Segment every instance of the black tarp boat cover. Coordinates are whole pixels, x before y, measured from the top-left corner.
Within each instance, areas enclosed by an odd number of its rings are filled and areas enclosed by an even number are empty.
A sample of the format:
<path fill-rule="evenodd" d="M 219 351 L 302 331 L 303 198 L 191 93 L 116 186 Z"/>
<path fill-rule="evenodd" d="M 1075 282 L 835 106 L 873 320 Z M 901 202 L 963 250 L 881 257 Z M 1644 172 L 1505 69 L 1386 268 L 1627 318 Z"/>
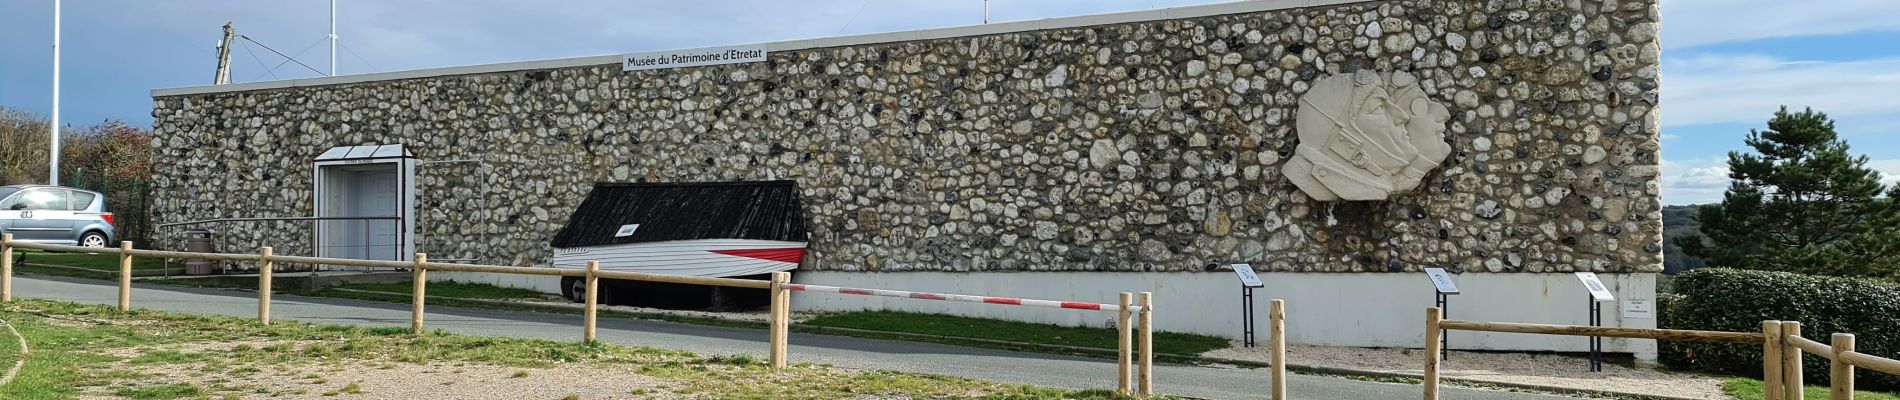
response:
<path fill-rule="evenodd" d="M 651 242 L 710 239 L 741 239 L 796 242 L 806 242 L 808 238 L 794 180 L 772 181 L 711 182 L 701 183 L 597 183 L 552 242 L 554 248 L 565 248 Z M 623 235 L 629 226 L 638 224 L 631 233 Z"/>

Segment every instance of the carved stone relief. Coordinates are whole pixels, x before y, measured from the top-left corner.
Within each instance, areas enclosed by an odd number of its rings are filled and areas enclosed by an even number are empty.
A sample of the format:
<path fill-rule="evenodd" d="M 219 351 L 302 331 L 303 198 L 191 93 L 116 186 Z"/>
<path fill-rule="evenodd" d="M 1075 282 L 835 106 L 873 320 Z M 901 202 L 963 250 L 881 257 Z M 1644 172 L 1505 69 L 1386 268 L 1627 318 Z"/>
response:
<path fill-rule="evenodd" d="M 1350 74 L 1341 74 L 1321 79 L 1300 99 L 1296 125 L 1299 141 L 1294 156 L 1283 166 L 1283 174 L 1305 193 L 1316 200 L 1384 200 L 1395 194 L 1411 191 L 1450 154 L 1452 148 L 1444 141 L 1449 112 L 1443 105 L 1433 101 L 1418 87 L 1416 78 L 1408 72 L 1381 73 L 1363 70 Z"/>

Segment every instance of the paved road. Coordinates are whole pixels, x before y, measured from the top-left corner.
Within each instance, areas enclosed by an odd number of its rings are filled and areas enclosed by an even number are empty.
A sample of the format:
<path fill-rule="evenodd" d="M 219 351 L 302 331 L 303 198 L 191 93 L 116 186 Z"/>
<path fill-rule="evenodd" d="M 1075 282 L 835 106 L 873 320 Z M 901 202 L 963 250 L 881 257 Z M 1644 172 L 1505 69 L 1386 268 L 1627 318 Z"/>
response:
<path fill-rule="evenodd" d="M 1115 364 L 1107 360 L 959 347 L 935 344 L 792 333 L 789 352 L 794 362 L 826 363 L 846 368 L 879 369 L 958 376 L 989 381 L 1080 389 L 1113 388 Z M 747 354 L 763 358 L 767 355 L 766 331 L 604 317 L 599 322 L 599 339 L 608 343 L 684 350 L 702 354 Z M 425 321 L 429 328 L 464 334 L 559 340 L 580 340 L 580 316 L 431 307 Z M 1264 370 L 1230 369 L 1193 366 L 1164 365 L 1156 367 L 1156 389 L 1159 393 L 1211 399 L 1265 399 L 1269 381 Z M 280 295 L 273 299 L 274 318 L 314 323 L 371 326 L 409 326 L 409 305 L 337 299 Z M 177 312 L 252 317 L 256 312 L 255 293 L 228 290 L 136 285 L 132 293 L 134 307 Z M 1407 399 L 1420 397 L 1419 386 L 1368 382 L 1329 377 L 1291 375 L 1288 384 L 1292 397 L 1306 399 Z M 15 296 L 96 304 L 116 304 L 116 290 L 106 282 L 52 278 L 15 278 Z M 1565 399 L 1552 396 L 1447 388 L 1442 395 L 1449 399 L 1499 400 L 1510 399 Z"/>

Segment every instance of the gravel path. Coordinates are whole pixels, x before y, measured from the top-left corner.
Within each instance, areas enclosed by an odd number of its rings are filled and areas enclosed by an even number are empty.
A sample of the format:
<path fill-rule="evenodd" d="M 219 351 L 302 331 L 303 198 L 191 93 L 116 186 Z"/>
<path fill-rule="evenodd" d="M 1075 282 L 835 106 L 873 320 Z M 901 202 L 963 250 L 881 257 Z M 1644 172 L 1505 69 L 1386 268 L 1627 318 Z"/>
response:
<path fill-rule="evenodd" d="M 1631 367 L 1606 363 L 1602 373 L 1587 372 L 1587 358 L 1551 354 L 1477 352 L 1453 351 L 1447 356 L 1440 374 L 1446 377 L 1492 382 L 1535 385 L 1588 390 L 1596 390 L 1682 398 L 1729 400 L 1720 390 L 1723 377 L 1660 370 L 1655 368 Z M 1417 349 L 1364 348 L 1290 345 L 1287 356 L 1290 364 L 1417 375 L 1422 373 L 1424 355 Z M 1244 348 L 1234 341 L 1229 347 L 1202 354 L 1209 357 L 1265 362 L 1269 359 L 1266 347 Z"/>

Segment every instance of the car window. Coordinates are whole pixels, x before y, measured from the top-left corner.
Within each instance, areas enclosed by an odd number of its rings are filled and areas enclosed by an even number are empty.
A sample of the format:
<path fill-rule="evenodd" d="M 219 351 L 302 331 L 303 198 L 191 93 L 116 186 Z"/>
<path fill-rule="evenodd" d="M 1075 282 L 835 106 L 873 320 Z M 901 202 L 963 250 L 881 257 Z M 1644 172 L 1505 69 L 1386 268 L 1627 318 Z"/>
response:
<path fill-rule="evenodd" d="M 6 199 L 0 203 L 0 210 L 20 210 L 29 209 L 28 198 L 36 193 L 41 191 L 35 190 L 28 190 Z"/>
<path fill-rule="evenodd" d="M 70 210 L 79 211 L 87 211 L 98 195 L 89 192 L 75 191 L 71 191 L 71 205 Z"/>
<path fill-rule="evenodd" d="M 25 191 L 1 204 L 0 209 L 13 210 L 68 210 L 69 193 L 62 189 L 31 189 Z"/>

